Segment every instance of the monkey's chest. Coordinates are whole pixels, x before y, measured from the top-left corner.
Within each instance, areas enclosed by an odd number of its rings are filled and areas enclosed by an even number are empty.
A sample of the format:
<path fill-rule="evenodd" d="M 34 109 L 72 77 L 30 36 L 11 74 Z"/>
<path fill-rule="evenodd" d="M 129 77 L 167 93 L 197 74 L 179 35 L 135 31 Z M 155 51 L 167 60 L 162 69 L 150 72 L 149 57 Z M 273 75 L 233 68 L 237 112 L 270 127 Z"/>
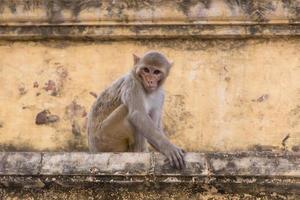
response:
<path fill-rule="evenodd" d="M 149 114 L 150 114 L 150 112 L 158 106 L 158 104 L 156 96 L 152 96 L 148 95 L 150 96 L 145 97 L 144 101 L 145 107 L 146 112 Z"/>

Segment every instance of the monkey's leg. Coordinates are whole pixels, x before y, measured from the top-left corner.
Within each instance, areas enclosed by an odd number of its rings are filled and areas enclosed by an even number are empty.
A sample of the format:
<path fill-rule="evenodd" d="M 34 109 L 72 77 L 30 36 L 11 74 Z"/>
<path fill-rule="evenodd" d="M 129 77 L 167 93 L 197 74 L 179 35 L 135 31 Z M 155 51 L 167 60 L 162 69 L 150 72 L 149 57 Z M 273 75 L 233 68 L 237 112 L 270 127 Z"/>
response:
<path fill-rule="evenodd" d="M 96 147 L 97 151 L 104 152 L 122 152 L 129 151 L 134 141 L 134 129 L 127 119 L 128 114 L 128 110 L 125 105 L 121 105 L 113 111 L 101 124 L 96 132 Z"/>
<path fill-rule="evenodd" d="M 139 152 L 148 152 L 148 144 L 146 139 L 142 134 L 135 132 L 134 135 L 134 142 L 132 146 L 130 147 L 130 151 Z"/>

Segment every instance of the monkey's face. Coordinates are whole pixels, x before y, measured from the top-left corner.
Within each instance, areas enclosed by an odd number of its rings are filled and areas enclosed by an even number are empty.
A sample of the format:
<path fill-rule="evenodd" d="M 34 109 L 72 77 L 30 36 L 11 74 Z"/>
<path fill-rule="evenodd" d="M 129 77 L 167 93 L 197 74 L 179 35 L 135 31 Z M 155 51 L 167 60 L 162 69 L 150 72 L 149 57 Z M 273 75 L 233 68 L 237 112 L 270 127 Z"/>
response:
<path fill-rule="evenodd" d="M 164 75 L 163 71 L 158 68 L 150 66 L 143 66 L 138 70 L 138 74 L 141 79 L 142 84 L 147 92 L 152 92 L 156 90 L 160 86 L 160 82 L 163 80 L 164 76 Z"/>

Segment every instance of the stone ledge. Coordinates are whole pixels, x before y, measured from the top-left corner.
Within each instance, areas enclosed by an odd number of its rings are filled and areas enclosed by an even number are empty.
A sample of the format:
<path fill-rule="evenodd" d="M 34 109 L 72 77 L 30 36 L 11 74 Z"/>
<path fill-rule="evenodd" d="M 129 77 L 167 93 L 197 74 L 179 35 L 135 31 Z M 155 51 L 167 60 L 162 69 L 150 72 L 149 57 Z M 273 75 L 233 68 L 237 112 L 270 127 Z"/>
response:
<path fill-rule="evenodd" d="M 253 24 L 233 25 L 215 25 L 183 24 L 179 25 L 167 24 L 159 24 L 153 25 L 149 25 L 62 25 L 16 26 L 0 26 L 0 40 L 30 40 L 53 39 L 89 40 L 117 40 L 140 39 L 151 39 L 158 38 L 156 39 L 177 38 L 246 38 L 261 37 L 268 38 L 272 37 L 295 36 L 300 36 L 300 25 L 296 24 L 265 24 L 257 25 Z"/>
<path fill-rule="evenodd" d="M 165 161 L 165 157 L 158 153 L 111 153 L 91 154 L 83 152 L 73 153 L 51 153 L 23 152 L 0 152 L 0 186 L 6 188 L 18 186 L 29 188 L 42 188 L 46 186 L 55 184 L 66 187 L 90 187 L 98 185 L 109 188 L 113 185 L 116 187 L 131 187 L 135 188 L 154 187 L 176 187 L 180 186 L 203 190 L 208 186 L 216 188 L 223 191 L 236 193 L 241 192 L 253 193 L 258 192 L 271 192 L 293 194 L 300 194 L 300 153 L 247 152 L 231 153 L 186 153 L 187 168 L 183 170 L 172 169 Z"/>

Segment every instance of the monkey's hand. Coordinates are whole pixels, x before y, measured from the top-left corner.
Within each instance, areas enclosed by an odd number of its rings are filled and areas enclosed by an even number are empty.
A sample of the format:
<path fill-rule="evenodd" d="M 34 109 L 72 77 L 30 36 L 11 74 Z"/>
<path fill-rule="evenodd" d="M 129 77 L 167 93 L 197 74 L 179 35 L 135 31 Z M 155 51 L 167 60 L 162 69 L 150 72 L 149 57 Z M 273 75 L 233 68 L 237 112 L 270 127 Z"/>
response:
<path fill-rule="evenodd" d="M 166 144 L 162 145 L 161 150 L 162 153 L 166 156 L 170 163 L 172 167 L 176 167 L 178 169 L 183 169 L 185 167 L 185 163 L 184 156 L 185 152 L 181 149 L 179 148 L 175 145 L 169 142 Z"/>

